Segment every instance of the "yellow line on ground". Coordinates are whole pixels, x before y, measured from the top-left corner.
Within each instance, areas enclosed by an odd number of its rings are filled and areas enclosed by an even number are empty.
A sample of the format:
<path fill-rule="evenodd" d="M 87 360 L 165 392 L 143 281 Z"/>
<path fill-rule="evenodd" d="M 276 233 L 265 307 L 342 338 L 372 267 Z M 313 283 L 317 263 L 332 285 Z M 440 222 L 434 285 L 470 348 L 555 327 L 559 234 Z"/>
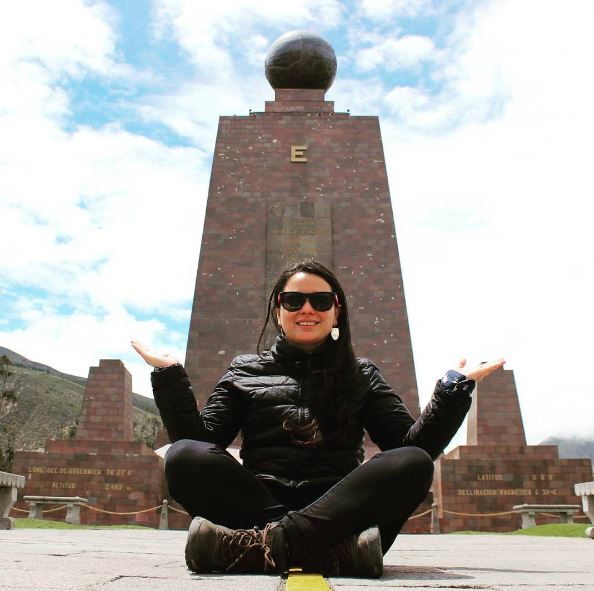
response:
<path fill-rule="evenodd" d="M 331 589 L 327 581 L 320 574 L 306 574 L 296 569 L 290 569 L 289 572 L 286 584 L 285 591 L 330 591 Z"/>

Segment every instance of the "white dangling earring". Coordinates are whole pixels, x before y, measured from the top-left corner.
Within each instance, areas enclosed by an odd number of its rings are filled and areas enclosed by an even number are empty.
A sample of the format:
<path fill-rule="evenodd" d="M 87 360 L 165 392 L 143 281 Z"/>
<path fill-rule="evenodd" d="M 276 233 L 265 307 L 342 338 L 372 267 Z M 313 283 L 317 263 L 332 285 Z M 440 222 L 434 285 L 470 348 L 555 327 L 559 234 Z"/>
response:
<path fill-rule="evenodd" d="M 339 338 L 340 332 L 338 327 L 333 327 L 330 334 L 332 339 L 336 342 Z"/>

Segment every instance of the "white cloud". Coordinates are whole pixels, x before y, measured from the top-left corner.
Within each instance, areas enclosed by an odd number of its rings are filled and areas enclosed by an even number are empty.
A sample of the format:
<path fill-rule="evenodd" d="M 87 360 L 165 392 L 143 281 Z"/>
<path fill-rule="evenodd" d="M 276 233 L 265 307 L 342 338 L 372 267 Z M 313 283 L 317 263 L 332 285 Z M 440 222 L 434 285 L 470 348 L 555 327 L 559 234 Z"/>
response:
<path fill-rule="evenodd" d="M 375 115 L 381 107 L 381 103 L 384 91 L 383 84 L 378 80 L 369 79 L 364 81 L 353 78 L 338 78 L 330 90 L 326 98 L 335 101 L 335 111 L 345 111 L 348 109 L 355 115 Z"/>
<path fill-rule="evenodd" d="M 103 2 L 86 3 L 79 0 L 63 0 L 59 3 L 50 3 L 22 0 L 3 7 L 3 14 L 0 23 L 0 63 L 5 64 L 21 62 L 40 63 L 45 71 L 54 76 L 80 76 L 86 72 L 91 71 L 107 75 L 114 66 L 114 56 L 115 34 L 113 28 L 114 15 L 108 5 Z"/>
<path fill-rule="evenodd" d="M 63 3 L 61 7 L 47 3 L 18 2 L 4 8 L 0 25 L 0 131 L 3 141 L 0 145 L 3 157 L 6 152 L 35 150 L 35 138 L 42 128 L 52 128 L 54 122 L 62 121 L 69 113 L 69 98 L 62 85 L 69 77 L 80 77 L 82 72 L 107 73 L 114 65 L 112 55 L 114 50 L 113 33 L 101 17 L 106 15 L 101 4 L 86 8 L 82 2 Z"/>
<path fill-rule="evenodd" d="M 162 323 L 156 320 L 140 321 L 116 306 L 99 316 L 92 310 L 87 313 L 60 314 L 46 302 L 24 301 L 28 323 L 26 328 L 8 332 L 0 331 L 0 342 L 6 347 L 32 359 L 49 365 L 64 372 L 87 377 L 90 366 L 95 365 L 103 358 L 118 358 L 123 360 L 127 368 L 133 375 L 133 387 L 135 391 L 146 395 L 150 393 L 149 373 L 150 368 L 140 361 L 130 345 L 131 338 L 154 344 L 155 350 L 167 351 L 182 358 L 179 345 L 185 345 L 185 335 L 169 334 Z"/>
<path fill-rule="evenodd" d="M 64 370 L 85 376 L 87 367 L 102 357 L 124 356 L 136 360 L 135 353 L 128 353 L 128 340 L 133 337 L 184 347 L 186 336 L 178 333 L 163 334 L 163 322 L 137 320 L 129 310 L 151 311 L 160 319 L 186 320 L 192 294 L 208 178 L 203 152 L 195 148 L 172 148 L 138 134 L 130 133 L 113 124 L 96 129 L 74 125 L 68 84 L 88 76 L 113 77 L 134 74 L 132 68 L 118 61 L 115 45 L 114 15 L 104 3 L 63 2 L 55 5 L 22 3 L 3 11 L 0 27 L 2 76 L 0 86 L 0 276 L 11 291 L 3 290 L 5 299 L 16 289 L 19 294 L 3 310 L 5 332 L 0 333 L 3 345 Z"/>
<path fill-rule="evenodd" d="M 253 60 L 253 52 L 259 53 L 262 49 L 262 44 L 260 31 L 269 27 L 281 27 L 291 29 L 311 27 L 318 29 L 332 28 L 339 24 L 343 10 L 341 3 L 336 0 L 305 0 L 297 3 L 272 0 L 264 0 L 257 2 L 246 0 L 224 0 L 208 3 L 198 3 L 191 0 L 159 0 L 156 6 L 160 35 L 167 35 L 171 33 L 203 72 L 208 74 L 211 79 L 229 81 L 235 76 L 240 77 L 232 58 L 233 50 L 240 50 L 248 55 L 248 62 Z M 245 40 L 257 42 L 255 47 L 248 44 Z M 268 45 L 275 39 L 269 39 Z"/>
<path fill-rule="evenodd" d="M 555 4 L 539 4 L 538 20 L 525 4 L 493 2 L 461 23 L 452 40 L 446 71 L 444 93 L 427 102 L 414 91 L 397 90 L 387 96 L 398 114 L 398 126 L 385 120 L 382 124 L 393 193 L 418 373 L 423 395 L 432 387 L 435 366 L 471 353 L 476 359 L 505 355 L 515 370 L 529 443 L 536 443 L 551 434 L 593 435 L 587 411 L 593 394 L 588 372 L 594 318 L 590 303 L 594 297 L 594 278 L 589 270 L 594 259 L 594 241 L 589 227 L 593 212 L 594 181 L 589 171 L 589 143 L 594 131 L 594 90 L 586 77 L 594 42 L 585 32 L 594 6 L 579 4 L 581 12 L 560 13 Z M 439 211 L 464 212 L 474 224 L 456 229 L 434 214 Z M 494 114 L 491 105 L 499 100 L 501 109 Z M 455 121 L 454 131 L 443 127 Z"/>
<path fill-rule="evenodd" d="M 105 305 L 111 301 L 147 307 L 191 297 L 194 270 L 207 187 L 207 178 L 201 169 L 202 153 L 190 148 L 169 148 L 151 140 L 112 127 L 101 130 L 82 129 L 68 136 L 44 138 L 45 158 L 24 161 L 20 156 L 6 164 L 8 169 L 23 172 L 22 176 L 1 175 L 0 194 L 8 196 L 2 208 L 3 218 L 12 220 L 1 238 L 0 260 L 5 277 L 28 284 L 36 283 L 57 293 L 68 293 L 89 299 L 96 305 Z M 161 271 L 158 283 L 153 280 L 155 260 L 168 263 Z M 186 277 L 186 282 L 180 282 L 179 277 Z"/>
<path fill-rule="evenodd" d="M 156 94 L 144 99 L 141 109 L 142 116 L 149 122 L 158 121 L 194 143 L 210 151 L 214 144 L 217 120 L 220 114 L 246 115 L 249 108 L 258 111 L 263 110 L 263 101 L 273 99 L 272 91 L 264 76 L 264 62 L 268 48 L 279 35 L 279 28 L 287 30 L 310 28 L 318 32 L 336 27 L 341 23 L 344 7 L 337 0 L 307 1 L 296 3 L 267 1 L 227 0 L 215 3 L 197 3 L 190 0 L 160 0 L 156 5 L 157 35 L 173 37 L 185 51 L 197 69 L 195 74 L 179 82 L 172 91 Z"/>
<path fill-rule="evenodd" d="M 400 117 L 410 121 L 411 115 L 420 109 L 428 106 L 430 99 L 428 95 L 422 91 L 416 88 L 408 86 L 397 86 L 385 95 L 384 101 L 389 107 L 391 112 Z"/>
<path fill-rule="evenodd" d="M 273 99 L 273 93 L 262 74 L 254 79 L 245 76 L 241 84 L 235 86 L 229 79 L 224 83 L 213 85 L 210 81 L 194 80 L 185 82 L 171 93 L 156 95 L 145 99 L 140 108 L 141 115 L 149 122 L 157 121 L 167 126 L 181 136 L 187 138 L 210 154 L 214 148 L 218 119 L 220 115 L 247 115 L 250 107 L 257 111 L 264 111 L 264 99 Z"/>
<path fill-rule="evenodd" d="M 380 66 L 387 71 L 391 71 L 410 68 L 422 62 L 436 59 L 436 49 L 433 41 L 428 37 L 417 35 L 404 35 L 398 38 L 391 37 L 383 40 L 372 46 L 360 49 L 355 58 L 357 67 L 364 71 L 375 69 Z"/>
<path fill-rule="evenodd" d="M 433 12 L 432 0 L 360 0 L 359 9 L 366 18 L 377 21 L 382 21 L 389 18 L 396 17 L 413 17 L 420 14 L 427 14 Z"/>

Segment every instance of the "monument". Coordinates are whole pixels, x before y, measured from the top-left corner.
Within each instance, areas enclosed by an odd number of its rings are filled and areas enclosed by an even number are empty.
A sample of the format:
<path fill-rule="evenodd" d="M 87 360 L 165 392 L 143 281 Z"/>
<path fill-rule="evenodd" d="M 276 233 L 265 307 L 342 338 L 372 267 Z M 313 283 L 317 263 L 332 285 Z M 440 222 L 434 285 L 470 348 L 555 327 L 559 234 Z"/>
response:
<path fill-rule="evenodd" d="M 98 367 L 91 367 L 84 394 L 83 405 L 76 434 L 73 439 L 47 440 L 43 452 L 20 451 L 15 454 L 14 471 L 25 476 L 26 480 L 22 495 L 87 498 L 90 507 L 81 509 L 81 524 L 101 524 L 130 523 L 157 526 L 159 522 L 159 512 L 135 513 L 161 504 L 166 495 L 163 461 L 155 452 L 143 443 L 133 441 L 132 378 L 120 360 L 101 359 Z M 52 519 L 63 520 L 66 513 L 65 509 L 52 514 Z M 28 504 L 21 500 L 15 507 L 26 509 Z M 116 515 L 110 513 L 129 513 L 129 515 Z"/>
<path fill-rule="evenodd" d="M 377 116 L 355 116 L 334 110 L 334 104 L 324 98 L 336 75 L 336 59 L 333 48 L 317 34 L 297 30 L 281 36 L 269 49 L 264 72 L 275 92 L 275 100 L 266 102 L 264 112 L 252 112 L 243 116 L 222 116 L 219 120 L 187 347 L 185 365 L 200 403 L 204 403 L 234 356 L 254 351 L 265 316 L 268 293 L 283 266 L 305 257 L 314 257 L 335 270 L 344 286 L 352 313 L 352 329 L 356 354 L 374 359 L 388 382 L 393 384 L 412 413 L 418 416 L 419 404 L 404 292 L 379 121 Z"/>
<path fill-rule="evenodd" d="M 240 116 L 223 116 L 219 119 L 185 360 L 185 365 L 201 408 L 235 355 L 254 351 L 265 316 L 267 300 L 272 284 L 284 266 L 306 257 L 315 258 L 336 271 L 348 295 L 354 346 L 358 355 L 373 359 L 388 382 L 394 386 L 414 416 L 420 412 L 404 291 L 379 120 L 377 116 L 353 116 L 346 112 L 335 112 L 333 103 L 324 98 L 336 75 L 336 58 L 333 48 L 322 38 L 307 31 L 293 31 L 281 36 L 272 44 L 265 61 L 265 74 L 275 93 L 275 100 L 265 102 L 265 110 Z M 429 516 L 414 522 L 415 531 L 428 531 Z M 378 450 L 371 442 L 365 442 L 368 457 Z"/>
<path fill-rule="evenodd" d="M 467 445 L 458 447 L 437 460 L 434 484 L 434 496 L 439 508 L 440 528 L 443 533 L 461 530 L 490 531 L 509 531 L 519 529 L 521 521 L 519 514 L 509 514 L 515 504 L 564 505 L 579 504 L 580 498 L 574 493 L 574 484 L 592 480 L 592 465 L 590 459 L 559 459 L 557 445 L 527 445 L 513 371 L 501 369 L 493 374 L 475 390 L 467 426 Z M 557 518 L 539 514 L 537 524 L 557 522 Z"/>

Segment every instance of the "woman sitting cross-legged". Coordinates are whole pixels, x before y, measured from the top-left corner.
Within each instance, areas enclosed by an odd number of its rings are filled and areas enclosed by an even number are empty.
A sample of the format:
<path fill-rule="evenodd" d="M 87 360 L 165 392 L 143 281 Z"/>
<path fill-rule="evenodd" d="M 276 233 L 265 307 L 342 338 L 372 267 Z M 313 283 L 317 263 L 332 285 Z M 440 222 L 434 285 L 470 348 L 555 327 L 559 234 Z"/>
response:
<path fill-rule="evenodd" d="M 336 275 L 316 261 L 306 260 L 284 271 L 273 287 L 258 349 L 270 318 L 280 333 L 269 351 L 237 356 L 220 380 L 203 409 L 199 412 L 187 375 L 178 361 L 166 355 L 156 355 L 135 341 L 132 346 L 155 369 L 151 376 L 155 399 L 172 444 L 166 455 L 165 467 L 170 493 L 193 517 L 186 545 L 186 563 L 191 570 L 202 573 L 220 571 L 262 573 L 282 572 L 292 565 L 327 575 L 381 577 L 383 557 L 410 516 L 426 496 L 432 483 L 433 462 L 458 430 L 470 406 L 473 385 L 504 364 L 502 360 L 468 369 L 463 362 L 438 381 L 431 400 L 418 419 L 414 419 L 371 360 L 355 358 L 351 341 L 346 297 Z M 363 437 L 365 430 L 382 451 L 363 464 Z M 243 438 L 240 465 L 226 449 L 241 429 Z"/>

